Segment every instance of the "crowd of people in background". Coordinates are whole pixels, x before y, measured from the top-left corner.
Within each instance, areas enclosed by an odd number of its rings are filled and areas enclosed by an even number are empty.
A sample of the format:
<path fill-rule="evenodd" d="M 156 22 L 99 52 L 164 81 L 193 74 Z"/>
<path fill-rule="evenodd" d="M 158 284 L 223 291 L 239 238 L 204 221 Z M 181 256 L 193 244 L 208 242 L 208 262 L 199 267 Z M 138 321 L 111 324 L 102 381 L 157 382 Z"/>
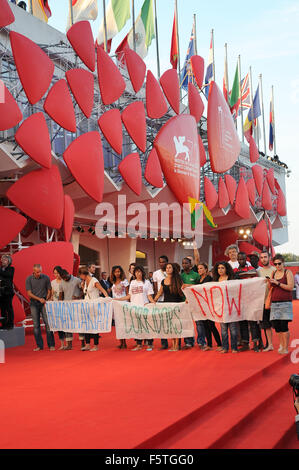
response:
<path fill-rule="evenodd" d="M 54 278 L 51 283 L 49 276 L 43 274 L 41 265 L 34 264 L 33 273 L 26 278 L 26 290 L 29 298 L 36 347 L 33 351 L 41 351 L 44 347 L 40 323 L 41 317 L 45 325 L 47 342 L 50 352 L 55 350 L 54 332 L 50 331 L 44 304 L 50 300 L 58 301 L 79 299 L 94 300 L 100 297 L 111 297 L 115 300 L 134 303 L 143 306 L 149 303 L 164 302 L 185 302 L 184 289 L 189 286 L 212 282 L 221 282 L 236 279 L 246 279 L 259 276 L 267 279 L 263 314 L 261 321 L 242 321 L 216 324 L 211 320 L 196 320 L 196 329 L 197 337 L 184 338 L 184 345 L 180 338 L 173 338 L 170 347 L 167 339 L 161 338 L 160 350 L 176 351 L 191 349 L 197 344 L 200 350 L 209 351 L 213 349 L 213 338 L 217 352 L 228 353 L 230 349 L 234 353 L 250 350 L 250 340 L 254 352 L 266 352 L 273 351 L 272 331 L 275 330 L 279 338 L 279 354 L 287 354 L 289 341 L 289 322 L 293 320 L 292 292 L 295 285 L 299 291 L 299 275 L 294 279 L 292 272 L 285 267 L 283 256 L 278 254 L 271 260 L 267 251 L 251 253 L 248 257 L 245 252 L 239 252 L 237 245 L 229 245 L 225 251 L 228 261 L 217 261 L 210 270 L 208 264 L 200 261 L 198 250 L 194 248 L 194 257 L 184 257 L 181 265 L 169 261 L 167 255 L 161 255 L 158 260 L 160 269 L 147 275 L 143 267 L 132 262 L 128 268 L 129 278 L 127 279 L 123 267 L 119 265 L 113 266 L 109 277 L 106 272 L 102 272 L 100 281 L 95 276 L 97 266 L 93 263 L 79 269 L 78 277 L 71 274 L 60 266 L 55 267 L 53 273 Z M 14 270 L 11 257 L 3 254 L 1 261 L 0 276 L 0 301 L 2 328 L 8 329 L 13 328 L 14 321 L 13 316 L 12 299 L 14 294 L 13 285 Z M 79 335 L 82 351 L 98 351 L 100 334 L 83 334 Z M 73 346 L 73 333 L 59 331 L 60 350 L 71 350 Z M 153 339 L 143 340 L 137 339 L 132 351 L 152 351 L 154 347 Z M 127 349 L 126 339 L 122 339 L 117 347 Z"/>

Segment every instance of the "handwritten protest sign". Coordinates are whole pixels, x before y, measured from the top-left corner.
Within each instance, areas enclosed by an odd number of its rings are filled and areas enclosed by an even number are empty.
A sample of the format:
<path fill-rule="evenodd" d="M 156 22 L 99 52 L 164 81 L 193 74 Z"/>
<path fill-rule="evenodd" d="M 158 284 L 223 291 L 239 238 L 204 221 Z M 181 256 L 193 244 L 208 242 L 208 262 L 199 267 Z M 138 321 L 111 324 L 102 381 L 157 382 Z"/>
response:
<path fill-rule="evenodd" d="M 126 302 L 118 301 L 113 301 L 114 307 L 114 314 L 116 330 L 116 337 L 119 339 L 127 339 L 131 338 L 140 339 L 165 338 L 181 338 L 194 336 L 194 325 L 187 303 L 165 303 L 149 304 L 143 307 Z"/>
<path fill-rule="evenodd" d="M 51 331 L 58 331 L 84 333 L 103 333 L 111 331 L 113 304 L 112 299 L 108 298 L 100 298 L 96 300 L 84 300 L 62 301 L 52 301 L 46 303 L 46 309 L 49 325 Z"/>
<path fill-rule="evenodd" d="M 243 280 L 233 280 L 221 282 L 212 282 L 194 286 L 184 289 L 184 293 L 187 299 L 192 316 L 195 321 L 208 319 L 213 321 L 226 323 L 244 320 L 251 320 L 255 321 L 262 320 L 266 282 L 264 278 L 254 278 Z"/>

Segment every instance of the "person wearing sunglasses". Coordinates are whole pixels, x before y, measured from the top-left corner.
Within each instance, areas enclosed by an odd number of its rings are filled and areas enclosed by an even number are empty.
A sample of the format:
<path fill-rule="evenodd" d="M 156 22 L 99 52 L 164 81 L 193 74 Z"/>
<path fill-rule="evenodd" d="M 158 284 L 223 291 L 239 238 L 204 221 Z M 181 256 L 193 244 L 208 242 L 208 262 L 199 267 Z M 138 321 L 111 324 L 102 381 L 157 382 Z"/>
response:
<path fill-rule="evenodd" d="M 294 286 L 294 278 L 292 272 L 289 270 L 285 269 L 283 255 L 278 254 L 273 258 L 273 262 L 275 269 L 269 281 L 271 288 L 271 310 L 270 319 L 276 332 L 279 336 L 280 347 L 277 351 L 281 354 L 288 354 L 288 347 L 290 332 L 289 334 L 288 324 L 293 318 L 292 293 Z"/>

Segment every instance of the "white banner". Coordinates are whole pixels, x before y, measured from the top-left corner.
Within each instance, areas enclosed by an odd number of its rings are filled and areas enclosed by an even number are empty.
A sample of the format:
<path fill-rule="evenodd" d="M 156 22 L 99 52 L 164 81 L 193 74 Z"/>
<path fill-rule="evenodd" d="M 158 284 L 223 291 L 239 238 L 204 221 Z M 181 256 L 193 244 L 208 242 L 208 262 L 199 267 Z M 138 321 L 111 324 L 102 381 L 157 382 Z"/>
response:
<path fill-rule="evenodd" d="M 81 333 L 101 333 L 110 332 L 111 328 L 113 307 L 113 303 L 111 298 L 100 298 L 96 300 L 84 300 L 62 301 L 51 301 L 46 303 L 46 309 L 49 325 L 51 331 L 59 331 Z"/>
<path fill-rule="evenodd" d="M 118 301 L 113 301 L 114 307 L 114 314 L 116 330 L 116 335 L 117 339 L 128 339 L 132 338 L 137 339 L 172 338 L 194 337 L 194 325 L 187 303 L 164 303 L 148 304 L 144 307 L 126 302 Z"/>
<path fill-rule="evenodd" d="M 257 321 L 262 320 L 266 283 L 264 278 L 256 278 L 241 280 L 233 280 L 221 282 L 211 282 L 186 288 L 184 292 L 188 302 L 192 316 L 195 321 L 209 319 L 213 321 L 226 323 L 244 320 L 250 320 Z"/>

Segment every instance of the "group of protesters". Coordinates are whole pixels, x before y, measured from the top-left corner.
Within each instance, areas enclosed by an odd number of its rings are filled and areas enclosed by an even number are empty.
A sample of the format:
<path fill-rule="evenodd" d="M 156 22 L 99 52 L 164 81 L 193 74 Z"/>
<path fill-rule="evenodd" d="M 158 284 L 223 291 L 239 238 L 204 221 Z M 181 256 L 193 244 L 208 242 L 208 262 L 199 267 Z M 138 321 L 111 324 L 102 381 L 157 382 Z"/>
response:
<path fill-rule="evenodd" d="M 44 347 L 40 324 L 41 317 L 46 327 L 47 343 L 51 352 L 55 350 L 54 334 L 49 327 L 45 306 L 46 301 L 69 301 L 78 299 L 95 300 L 101 297 L 111 297 L 116 300 L 143 306 L 148 303 L 165 302 L 185 302 L 184 289 L 189 286 L 212 282 L 221 282 L 236 279 L 241 280 L 259 276 L 267 279 L 264 309 L 261 322 L 244 320 L 235 322 L 220 323 L 220 333 L 214 321 L 208 319 L 196 321 L 197 345 L 203 351 L 213 350 L 213 337 L 216 344 L 216 350 L 223 354 L 229 351 L 229 335 L 230 337 L 231 351 L 235 353 L 250 350 L 250 337 L 254 353 L 273 351 L 272 328 L 279 336 L 279 354 L 288 354 L 289 332 L 288 324 L 293 319 L 292 300 L 292 291 L 294 287 L 294 280 L 292 272 L 285 268 L 283 256 L 278 254 L 271 260 L 267 250 L 260 253 L 254 252 L 249 256 L 239 251 L 237 245 L 229 245 L 224 253 L 229 260 L 216 262 L 211 270 L 205 262 L 201 262 L 198 250 L 194 248 L 194 257 L 184 257 L 181 265 L 170 262 L 165 254 L 159 257 L 159 269 L 147 276 L 143 267 L 131 262 L 129 268 L 129 279 L 127 279 L 123 267 L 119 265 L 113 266 L 110 276 L 102 271 L 100 281 L 95 277 L 96 265 L 92 263 L 79 269 L 78 277 L 71 274 L 60 266 L 56 266 L 53 272 L 54 278 L 51 282 L 49 277 L 42 272 L 42 266 L 35 263 L 32 274 L 26 278 L 26 290 L 28 294 L 36 344 L 34 351 L 40 351 Z M 160 349 L 172 351 L 186 350 L 195 347 L 195 337 L 184 338 L 184 345 L 180 338 L 173 338 L 170 348 L 166 338 L 161 340 Z M 88 334 L 80 333 L 81 351 L 98 351 L 100 334 Z M 60 350 L 71 350 L 73 346 L 73 333 L 59 331 Z M 3 255 L 0 276 L 10 276 L 12 287 L 13 269 L 10 256 Z M 152 351 L 154 347 L 153 340 L 137 340 L 132 350 L 137 351 L 143 350 Z M 6 327 L 13 325 L 13 312 L 10 300 L 2 309 L 6 314 Z M 127 349 L 126 339 L 121 339 L 118 348 Z"/>

